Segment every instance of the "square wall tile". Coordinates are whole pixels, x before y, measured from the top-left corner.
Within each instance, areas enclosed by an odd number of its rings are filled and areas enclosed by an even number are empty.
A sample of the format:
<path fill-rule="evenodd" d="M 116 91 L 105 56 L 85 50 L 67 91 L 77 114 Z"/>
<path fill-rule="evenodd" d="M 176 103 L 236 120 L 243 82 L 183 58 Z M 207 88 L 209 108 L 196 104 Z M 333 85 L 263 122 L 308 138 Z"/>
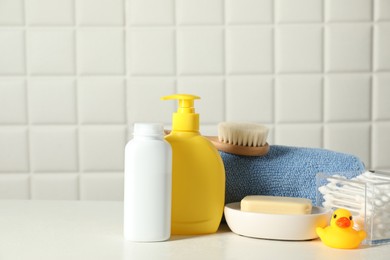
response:
<path fill-rule="evenodd" d="M 201 124 L 200 127 L 200 133 L 205 136 L 218 136 L 218 124 Z"/>
<path fill-rule="evenodd" d="M 326 6 L 326 20 L 329 21 L 369 21 L 373 18 L 371 17 L 372 11 L 372 0 L 325 0 Z"/>
<path fill-rule="evenodd" d="M 321 76 L 282 76 L 276 79 L 275 95 L 276 109 L 276 122 L 322 122 L 322 78 Z"/>
<path fill-rule="evenodd" d="M 27 174 L 1 174 L 0 177 L 0 200 L 28 200 L 30 195 L 30 186 L 29 175 Z"/>
<path fill-rule="evenodd" d="M 133 138 L 134 126 L 135 125 L 132 124 L 128 125 L 128 126 L 126 130 L 126 144 Z M 164 127 L 165 129 L 169 129 L 165 127 L 165 124 Z"/>
<path fill-rule="evenodd" d="M 177 93 L 186 93 L 195 95 L 200 97 L 200 100 L 195 100 L 194 107 L 195 105 L 195 112 L 200 115 L 200 124 L 214 123 L 224 121 L 224 81 L 222 77 L 188 77 L 184 78 L 179 78 L 178 80 Z"/>
<path fill-rule="evenodd" d="M 268 123 L 273 122 L 274 111 L 274 93 L 272 77 L 266 76 L 262 77 L 258 76 L 237 76 L 227 78 L 226 93 L 226 120 L 229 121 L 247 122 Z"/>
<path fill-rule="evenodd" d="M 276 20 L 279 22 L 322 22 L 323 4 L 323 0 L 274 0 L 275 4 Z"/>
<path fill-rule="evenodd" d="M 301 25 L 287 25 L 278 27 L 276 31 L 276 40 L 275 44 L 276 48 L 276 68 L 278 72 L 322 72 L 322 46 L 323 32 L 322 27 L 313 25 L 309 26 Z"/>
<path fill-rule="evenodd" d="M 325 88 L 324 95 L 325 105 L 324 103 L 325 111 L 325 122 L 346 121 L 369 121 L 371 114 L 371 80 L 370 76 L 357 75 L 333 75 L 331 76 L 327 76 L 325 80 Z"/>
<path fill-rule="evenodd" d="M 377 123 L 373 125 L 373 130 L 372 137 L 373 143 L 372 148 L 373 146 L 372 155 L 372 169 L 390 168 L 390 153 L 387 151 L 390 146 L 390 122 L 385 123 Z"/>
<path fill-rule="evenodd" d="M 327 72 L 348 71 L 370 71 L 371 67 L 371 38 L 372 30 L 370 25 L 364 24 L 338 24 L 336 25 L 329 25 L 326 27 L 325 46 L 325 67 Z"/>
<path fill-rule="evenodd" d="M 133 75 L 171 75 L 175 74 L 175 32 L 171 29 L 136 29 L 130 31 L 130 48 L 129 46 L 130 54 L 129 60 L 130 66 L 130 70 Z"/>
<path fill-rule="evenodd" d="M 223 30 L 218 28 L 206 28 L 191 28 L 179 29 L 178 34 L 178 63 L 179 61 L 178 67 L 180 75 L 203 74 L 220 74 L 224 73 L 224 49 Z"/>
<path fill-rule="evenodd" d="M 271 144 L 275 144 L 275 127 L 273 125 L 269 125 L 265 124 L 265 126 L 267 126 L 269 130 L 267 140 L 268 144 L 273 145 Z"/>
<path fill-rule="evenodd" d="M 378 71 L 390 71 L 390 47 L 389 49 L 390 43 L 390 23 L 384 23 L 382 24 L 378 24 L 375 26 L 374 37 L 374 69 Z"/>
<path fill-rule="evenodd" d="M 390 74 L 377 74 L 374 79 L 373 90 L 373 102 L 372 106 L 373 112 L 373 119 L 376 120 L 390 120 L 390 101 L 389 103 L 390 97 Z"/>
<path fill-rule="evenodd" d="M 48 173 L 46 174 L 33 174 L 31 178 L 31 195 L 32 199 L 39 200 L 78 200 L 79 187 L 78 174 L 66 174 Z"/>
<path fill-rule="evenodd" d="M 358 157 L 364 162 L 366 167 L 370 169 L 370 124 L 366 123 L 342 123 L 338 124 L 331 124 L 325 125 L 324 132 L 324 148 L 336 151 L 345 153 L 352 154 Z"/>
<path fill-rule="evenodd" d="M 40 75 L 61 74 L 59 75 L 73 74 L 75 70 L 75 57 L 74 34 L 73 30 L 53 30 L 29 30 L 28 35 L 28 55 L 29 53 L 28 63 L 29 71 L 34 75 Z"/>
<path fill-rule="evenodd" d="M 79 80 L 78 88 L 79 114 L 81 123 L 125 123 L 126 105 L 126 94 L 125 82 L 123 79 L 111 78 L 83 78 Z"/>
<path fill-rule="evenodd" d="M 227 32 L 227 53 L 226 51 L 227 70 L 229 74 L 263 73 L 269 73 L 273 71 L 273 30 L 269 27 L 256 27 L 252 26 L 248 27 L 228 28 Z"/>
<path fill-rule="evenodd" d="M 175 7 L 174 0 L 161 0 L 157 1 L 153 0 L 130 0 L 128 6 L 129 11 L 127 16 L 129 20 L 132 25 L 170 25 L 174 24 L 175 11 Z M 153 8 L 150 7 L 153 6 Z"/>
<path fill-rule="evenodd" d="M 321 125 L 311 124 L 303 124 L 283 125 L 285 124 L 278 126 L 275 130 L 275 144 L 282 145 L 302 147 L 322 148 L 323 133 L 323 129 Z"/>
<path fill-rule="evenodd" d="M 78 23 L 81 25 L 91 26 L 100 25 L 109 25 L 107 26 L 123 25 L 125 20 L 124 15 L 125 14 L 124 7 L 124 0 L 77 0 L 77 5 Z"/>
<path fill-rule="evenodd" d="M 12 30 L 0 29 L 0 74 L 6 75 L 25 74 L 25 48 L 24 44 L 25 40 L 24 32 L 21 30 Z"/>
<path fill-rule="evenodd" d="M 0 127 L 0 172 L 27 172 L 29 169 L 28 146 L 27 128 L 23 127 Z"/>
<path fill-rule="evenodd" d="M 78 69 L 80 73 L 84 75 L 109 74 L 123 74 L 125 70 L 124 32 L 122 29 L 78 29 Z"/>
<path fill-rule="evenodd" d="M 74 22 L 74 0 L 27 0 L 26 3 L 26 14 L 28 24 L 33 25 L 72 25 Z"/>
<path fill-rule="evenodd" d="M 22 0 L 0 0 L 0 25 L 23 25 L 24 23 L 24 1 Z"/>
<path fill-rule="evenodd" d="M 0 124 L 21 124 L 27 122 L 26 94 L 26 90 L 25 81 L 21 79 L 6 79 L 2 78 L 4 79 L 0 79 Z"/>
<path fill-rule="evenodd" d="M 30 79 L 28 88 L 29 90 L 29 113 L 30 121 L 35 124 L 46 123 L 76 123 L 76 96 L 75 81 L 72 79 L 47 78 L 43 79 L 37 79 Z"/>
<path fill-rule="evenodd" d="M 223 24 L 223 12 L 224 14 L 223 1 L 221 0 L 176 0 L 178 23 L 181 24 Z"/>
<path fill-rule="evenodd" d="M 226 4 L 227 8 L 226 7 L 227 12 L 226 17 L 227 15 L 227 20 L 229 24 L 242 24 L 265 23 L 273 23 L 273 0 L 227 0 L 225 4 Z"/>
<path fill-rule="evenodd" d="M 77 134 L 76 127 L 63 127 L 55 126 L 51 127 L 45 126 L 40 126 L 38 127 L 33 127 L 30 131 L 31 143 L 30 141 L 31 164 L 33 172 L 73 172 L 78 170 Z"/>
<path fill-rule="evenodd" d="M 86 174 L 81 176 L 80 184 L 81 188 L 81 192 L 80 197 L 81 200 L 118 201 L 122 201 L 124 194 L 124 179 L 123 174 L 108 173 L 104 173 L 94 174 Z"/>
<path fill-rule="evenodd" d="M 152 122 L 171 123 L 172 114 L 175 110 L 175 101 L 162 101 L 161 97 L 176 93 L 175 80 L 170 78 L 162 78 L 150 77 L 148 78 L 131 78 L 128 82 L 127 108 L 128 114 L 128 121 L 132 124 L 136 122 Z"/>
<path fill-rule="evenodd" d="M 126 128 L 123 126 L 83 126 L 80 130 L 79 140 L 80 144 L 80 164 L 82 172 L 107 171 L 123 171 L 124 165 L 124 149 L 126 142 Z"/>
<path fill-rule="evenodd" d="M 375 10 L 375 19 L 378 20 L 382 21 L 386 20 L 390 20 L 390 0 L 375 0 L 374 4 Z"/>

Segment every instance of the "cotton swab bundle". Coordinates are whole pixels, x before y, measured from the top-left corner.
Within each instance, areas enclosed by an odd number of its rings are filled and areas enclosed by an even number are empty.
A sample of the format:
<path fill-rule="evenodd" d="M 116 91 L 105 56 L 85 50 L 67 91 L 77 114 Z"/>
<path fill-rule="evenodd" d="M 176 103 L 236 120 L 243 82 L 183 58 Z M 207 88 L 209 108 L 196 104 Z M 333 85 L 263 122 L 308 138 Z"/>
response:
<path fill-rule="evenodd" d="M 374 201 L 375 205 L 380 207 L 384 205 L 388 202 L 388 198 L 389 199 L 387 195 L 380 192 L 380 193 L 375 194 L 369 191 L 360 190 L 348 187 L 349 186 L 345 186 L 342 188 L 336 187 L 335 188 L 333 184 L 330 184 L 326 186 L 319 187 L 319 191 L 323 194 L 324 194 L 324 198 L 327 196 L 332 196 L 344 198 L 353 198 L 357 201 L 365 202 L 364 201 L 364 196 L 366 196 Z"/>
<path fill-rule="evenodd" d="M 322 196 L 322 205 L 327 208 L 344 208 L 349 210 L 354 216 L 355 220 L 358 219 L 355 223 L 359 229 L 364 227 L 369 234 L 370 240 L 390 241 L 390 173 L 368 171 L 350 180 L 340 175 L 334 175 L 326 178 L 328 184 L 318 187 L 318 191 Z"/>

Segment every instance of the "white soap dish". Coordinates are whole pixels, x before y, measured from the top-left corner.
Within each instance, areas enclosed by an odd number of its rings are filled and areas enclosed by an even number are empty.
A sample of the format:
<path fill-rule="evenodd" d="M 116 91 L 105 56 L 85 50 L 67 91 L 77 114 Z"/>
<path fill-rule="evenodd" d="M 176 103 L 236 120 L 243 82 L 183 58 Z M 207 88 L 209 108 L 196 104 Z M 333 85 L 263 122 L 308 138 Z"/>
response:
<path fill-rule="evenodd" d="M 331 210 L 320 207 L 313 206 L 311 214 L 301 215 L 269 214 L 250 212 L 245 212 L 240 210 L 240 202 L 226 204 L 224 210 L 225 218 L 230 229 L 235 233 L 239 235 L 256 238 L 283 240 L 308 240 L 318 238 L 315 229 L 318 227 L 323 227 L 328 226 L 331 214 Z"/>

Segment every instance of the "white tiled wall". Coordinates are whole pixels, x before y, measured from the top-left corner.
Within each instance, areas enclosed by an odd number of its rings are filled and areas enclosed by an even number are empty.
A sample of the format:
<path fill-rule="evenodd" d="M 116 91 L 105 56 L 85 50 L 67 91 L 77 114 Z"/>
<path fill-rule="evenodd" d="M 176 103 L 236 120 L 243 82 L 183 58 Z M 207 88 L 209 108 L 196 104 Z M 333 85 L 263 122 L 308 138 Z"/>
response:
<path fill-rule="evenodd" d="M 203 98 L 197 102 L 197 110 L 201 115 L 203 134 L 217 134 L 216 125 L 221 121 L 250 121 L 266 124 L 271 130 L 268 143 L 312 147 L 320 147 L 354 154 L 360 157 L 369 168 L 390 170 L 390 0 L 0 0 L 0 198 L 23 199 L 121 200 L 123 191 L 123 148 L 129 138 L 131 124 L 136 121 L 159 121 L 169 125 L 175 106 L 173 102 L 160 101 L 161 96 L 178 92 L 195 93 Z"/>

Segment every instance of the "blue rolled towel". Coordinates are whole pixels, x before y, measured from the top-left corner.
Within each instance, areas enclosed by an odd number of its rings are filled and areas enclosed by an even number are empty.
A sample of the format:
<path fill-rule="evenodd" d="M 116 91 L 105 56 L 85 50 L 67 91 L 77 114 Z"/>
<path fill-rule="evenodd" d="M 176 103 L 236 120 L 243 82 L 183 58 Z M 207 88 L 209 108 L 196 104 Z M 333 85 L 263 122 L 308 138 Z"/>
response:
<path fill-rule="evenodd" d="M 222 158 L 225 166 L 226 176 L 226 190 L 225 203 L 236 202 L 241 201 L 246 195 L 266 195 L 279 196 L 298 197 L 311 199 L 314 205 L 316 198 L 316 174 L 320 172 L 327 173 L 337 173 L 348 178 L 352 178 L 360 174 L 365 171 L 364 164 L 355 156 L 348 154 L 317 148 L 307 148 L 272 145 L 267 155 L 261 157 L 243 156 L 220 152 Z"/>

